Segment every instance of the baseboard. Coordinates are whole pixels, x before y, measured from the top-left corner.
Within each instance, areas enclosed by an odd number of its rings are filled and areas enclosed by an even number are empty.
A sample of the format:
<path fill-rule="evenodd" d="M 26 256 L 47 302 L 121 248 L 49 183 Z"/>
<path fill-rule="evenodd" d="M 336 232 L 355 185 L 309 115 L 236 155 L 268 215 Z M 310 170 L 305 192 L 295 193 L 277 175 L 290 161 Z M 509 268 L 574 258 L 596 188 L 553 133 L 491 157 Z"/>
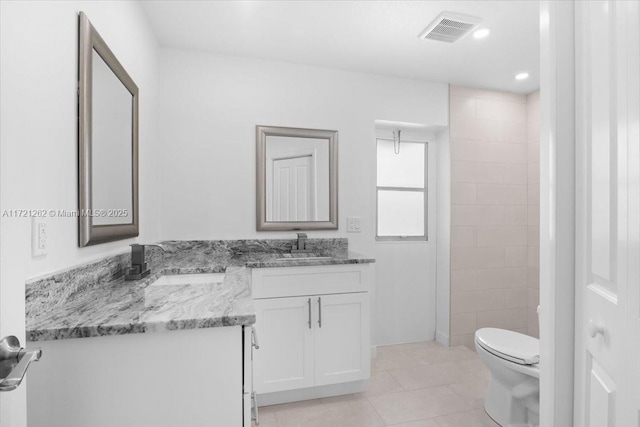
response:
<path fill-rule="evenodd" d="M 450 340 L 449 335 L 439 331 L 437 331 L 436 334 L 436 342 L 444 346 L 450 346 Z"/>
<path fill-rule="evenodd" d="M 370 357 L 372 358 L 376 358 L 377 356 L 377 347 L 376 345 L 372 345 L 371 348 Z"/>
<path fill-rule="evenodd" d="M 370 380 L 364 380 L 345 383 L 314 387 L 262 394 L 258 394 L 257 397 L 259 407 L 285 403 L 295 402 L 314 399 L 331 397 L 363 392 Z"/>

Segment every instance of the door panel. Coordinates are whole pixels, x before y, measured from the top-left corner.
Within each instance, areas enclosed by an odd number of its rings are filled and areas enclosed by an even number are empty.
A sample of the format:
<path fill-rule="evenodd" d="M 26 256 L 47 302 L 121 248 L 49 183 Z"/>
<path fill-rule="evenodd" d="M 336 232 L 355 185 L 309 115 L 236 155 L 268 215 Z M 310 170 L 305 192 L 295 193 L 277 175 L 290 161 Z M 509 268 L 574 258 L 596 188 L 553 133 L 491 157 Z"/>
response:
<path fill-rule="evenodd" d="M 616 377 L 617 365 L 619 363 L 617 351 L 621 345 L 619 337 L 621 331 L 616 327 L 614 327 L 618 309 L 617 297 L 609 290 L 597 284 L 589 284 L 587 288 L 585 303 L 587 318 L 585 319 L 586 331 L 585 329 L 587 351 L 590 357 L 594 357 L 611 376 Z"/>
<path fill-rule="evenodd" d="M 590 406 L 589 420 L 590 422 L 589 427 L 611 427 L 615 426 L 615 385 L 613 381 L 599 365 L 596 361 L 592 361 L 593 363 L 591 370 L 589 387 L 591 392 L 590 400 L 592 403 Z"/>
<path fill-rule="evenodd" d="M 640 299 L 639 295 L 640 279 L 640 155 L 638 131 L 638 104 L 640 100 L 638 85 L 640 47 L 638 3 L 629 1 L 576 2 L 576 63 L 577 127 L 579 136 L 576 144 L 578 159 L 576 222 L 579 235 L 576 264 L 576 334 L 575 425 L 624 427 L 638 424 L 640 370 L 638 366 L 640 333 L 639 323 Z"/>
<path fill-rule="evenodd" d="M 586 282 L 577 285 L 584 287 L 585 317 L 579 321 L 583 326 L 588 370 L 586 374 L 586 413 L 589 426 L 607 426 L 616 424 L 599 424 L 604 416 L 609 419 L 615 407 L 615 395 L 611 391 L 619 379 L 617 370 L 621 348 L 618 338 L 620 308 L 618 302 L 619 272 L 625 268 L 626 261 L 618 256 L 618 244 L 625 244 L 626 240 L 620 233 L 618 214 L 622 214 L 619 204 L 618 185 L 619 164 L 617 155 L 618 144 L 616 128 L 616 91 L 612 81 L 615 74 L 615 27 L 616 5 L 606 1 L 585 2 L 587 22 L 587 68 L 586 72 L 587 104 L 586 142 L 587 154 L 587 207 L 586 211 L 587 227 L 587 251 L 590 255 L 586 265 Z M 603 378 L 607 379 L 605 387 Z"/>
<path fill-rule="evenodd" d="M 255 300 L 254 304 L 256 311 L 256 332 L 260 339 L 260 349 L 254 355 L 254 388 L 257 393 L 264 393 L 308 387 L 312 386 L 314 382 L 313 325 L 309 326 L 310 318 L 310 297 L 292 297 Z"/>
<path fill-rule="evenodd" d="M 590 212 L 590 243 L 592 280 L 596 283 L 615 288 L 615 280 L 611 275 L 612 250 L 616 243 L 611 241 L 615 234 L 612 230 L 612 220 L 616 214 L 612 211 L 615 206 L 615 189 L 610 184 L 615 172 L 615 165 L 611 163 L 615 158 L 612 152 L 615 141 L 611 137 L 612 129 L 610 121 L 611 76 L 612 72 L 610 64 L 611 52 L 610 45 L 612 28 L 606 12 L 609 3 L 603 1 L 593 1 L 588 4 L 591 30 L 589 41 L 592 49 L 589 62 L 591 75 L 589 80 L 590 96 L 589 102 L 591 121 L 588 131 L 590 142 L 589 146 L 591 159 L 590 184 L 591 207 Z"/>
<path fill-rule="evenodd" d="M 350 294 L 327 295 L 315 297 L 315 309 L 318 310 L 316 318 L 315 373 L 315 385 L 323 385 L 349 381 L 361 380 L 369 377 L 370 368 L 369 317 L 369 293 L 348 293 Z"/>
<path fill-rule="evenodd" d="M 626 102 L 628 123 L 627 127 L 628 149 L 628 188 L 629 194 L 628 211 L 629 247 L 628 245 L 629 269 L 628 311 L 625 324 L 629 337 L 625 363 L 628 368 L 626 378 L 630 394 L 629 404 L 630 408 L 628 418 L 623 419 L 624 425 L 636 425 L 640 427 L 640 362 L 640 306 L 640 4 L 636 2 L 628 2 L 625 14 L 627 18 L 626 28 L 628 33 L 625 38 L 627 45 L 627 86 L 625 92 L 628 96 Z"/>

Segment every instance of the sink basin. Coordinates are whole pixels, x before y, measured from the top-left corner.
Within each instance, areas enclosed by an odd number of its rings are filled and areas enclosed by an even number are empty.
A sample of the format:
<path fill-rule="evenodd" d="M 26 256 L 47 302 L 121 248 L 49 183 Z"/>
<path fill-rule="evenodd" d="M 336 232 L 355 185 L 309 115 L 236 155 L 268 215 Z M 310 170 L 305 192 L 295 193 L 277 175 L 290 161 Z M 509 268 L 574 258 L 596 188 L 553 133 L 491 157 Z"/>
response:
<path fill-rule="evenodd" d="M 333 257 L 325 256 L 319 256 L 314 253 L 298 253 L 294 254 L 278 254 L 278 261 L 290 261 L 311 260 L 325 260 L 330 259 Z"/>
<path fill-rule="evenodd" d="M 207 273 L 205 274 L 190 274 L 168 275 L 162 276 L 150 285 L 151 286 L 183 285 L 208 284 L 221 283 L 224 281 L 225 273 Z"/>

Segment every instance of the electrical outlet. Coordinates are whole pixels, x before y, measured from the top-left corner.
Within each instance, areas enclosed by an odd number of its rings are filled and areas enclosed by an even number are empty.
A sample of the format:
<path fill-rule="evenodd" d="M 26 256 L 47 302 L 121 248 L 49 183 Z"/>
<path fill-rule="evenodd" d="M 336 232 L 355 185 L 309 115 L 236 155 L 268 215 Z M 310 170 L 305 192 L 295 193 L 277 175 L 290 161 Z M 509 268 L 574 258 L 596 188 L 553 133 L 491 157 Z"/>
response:
<path fill-rule="evenodd" d="M 48 235 L 47 224 L 43 218 L 32 218 L 32 256 L 35 257 L 43 256 L 47 254 L 48 240 Z"/>
<path fill-rule="evenodd" d="M 361 231 L 361 218 L 359 217 L 347 217 L 347 232 L 354 233 L 360 233 Z"/>

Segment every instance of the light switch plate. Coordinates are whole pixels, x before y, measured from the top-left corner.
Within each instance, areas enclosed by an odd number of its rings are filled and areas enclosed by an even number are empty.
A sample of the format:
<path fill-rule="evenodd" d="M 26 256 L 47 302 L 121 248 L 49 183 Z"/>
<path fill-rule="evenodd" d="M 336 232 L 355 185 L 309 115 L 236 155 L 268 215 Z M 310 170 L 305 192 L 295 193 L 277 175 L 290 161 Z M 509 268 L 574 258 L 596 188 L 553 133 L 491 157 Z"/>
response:
<path fill-rule="evenodd" d="M 48 235 L 47 224 L 43 218 L 34 217 L 32 220 L 32 257 L 38 257 L 43 256 L 47 254 L 48 240 Z"/>
<path fill-rule="evenodd" d="M 361 218 L 359 217 L 347 217 L 347 232 L 354 233 L 360 233 L 361 231 Z"/>

